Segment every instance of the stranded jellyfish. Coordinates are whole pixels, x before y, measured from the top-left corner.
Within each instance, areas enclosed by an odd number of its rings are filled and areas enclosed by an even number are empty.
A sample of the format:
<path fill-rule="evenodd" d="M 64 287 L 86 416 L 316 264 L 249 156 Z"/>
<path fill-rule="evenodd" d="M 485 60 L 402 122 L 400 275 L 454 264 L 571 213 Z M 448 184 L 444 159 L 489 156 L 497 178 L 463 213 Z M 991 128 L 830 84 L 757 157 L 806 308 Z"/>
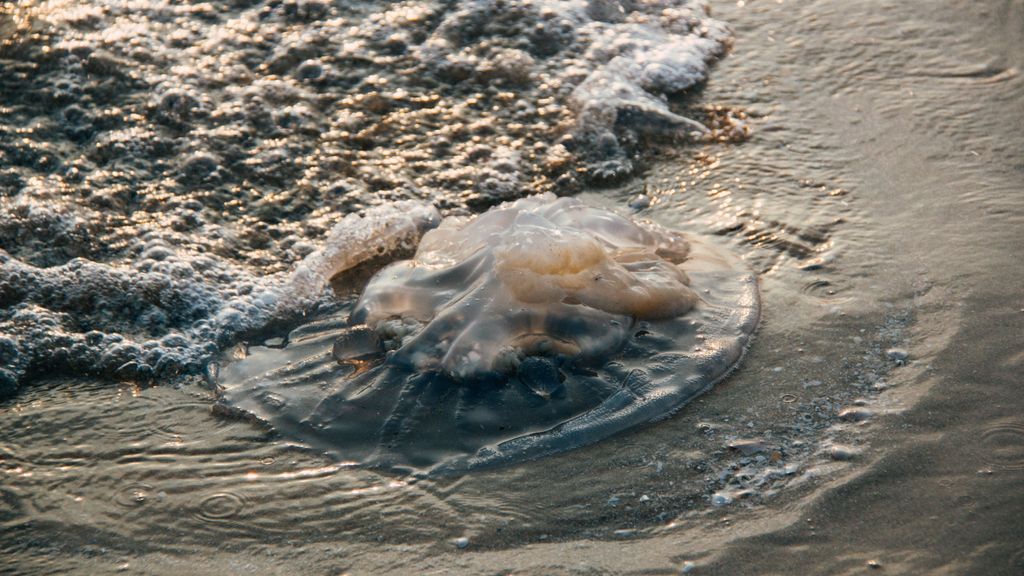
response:
<path fill-rule="evenodd" d="M 345 320 L 325 319 L 294 331 L 284 349 L 259 351 L 224 370 L 221 403 L 261 420 L 284 435 L 353 463 L 424 472 L 453 472 L 532 459 L 590 444 L 630 427 L 665 418 L 728 374 L 740 359 L 758 322 L 759 306 L 756 278 L 733 255 L 697 238 L 586 205 L 575 199 L 543 195 L 506 203 L 474 218 L 449 218 L 424 235 L 413 258 L 391 264 L 373 276 Z"/>

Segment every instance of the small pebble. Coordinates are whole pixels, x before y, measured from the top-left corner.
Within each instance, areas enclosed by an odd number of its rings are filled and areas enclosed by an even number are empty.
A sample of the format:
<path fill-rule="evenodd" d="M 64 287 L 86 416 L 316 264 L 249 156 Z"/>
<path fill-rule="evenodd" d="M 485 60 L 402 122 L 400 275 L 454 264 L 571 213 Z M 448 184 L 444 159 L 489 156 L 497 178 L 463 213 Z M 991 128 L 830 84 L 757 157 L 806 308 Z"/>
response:
<path fill-rule="evenodd" d="M 766 444 L 763 439 L 757 438 L 753 438 L 749 439 L 743 439 L 734 441 L 728 444 L 728 447 L 733 450 L 737 451 L 744 455 L 751 455 L 770 451 L 769 448 Z"/>
<path fill-rule="evenodd" d="M 729 505 L 733 502 L 733 498 L 727 494 L 718 492 L 712 495 L 711 500 L 712 505 L 718 507 Z"/>
<path fill-rule="evenodd" d="M 643 194 L 639 194 L 629 201 L 628 205 L 631 209 L 639 211 L 644 209 L 650 206 L 651 200 L 647 195 Z"/>
<path fill-rule="evenodd" d="M 837 444 L 832 446 L 829 451 L 829 454 L 832 459 L 838 461 L 851 461 L 859 455 L 859 451 L 852 447 Z"/>
<path fill-rule="evenodd" d="M 887 357 L 899 366 L 903 366 L 907 363 L 909 356 L 908 352 L 904 349 L 900 348 L 891 348 L 886 351 Z"/>
<path fill-rule="evenodd" d="M 863 422 L 868 420 L 874 416 L 874 414 L 871 410 L 861 407 L 849 407 L 841 410 L 838 414 L 839 418 L 846 421 L 859 422 Z"/>
<path fill-rule="evenodd" d="M 691 561 L 687 561 L 683 563 L 681 571 L 682 574 L 689 574 L 695 572 L 697 565 Z"/>
<path fill-rule="evenodd" d="M 455 546 L 460 549 L 464 549 L 468 547 L 469 543 L 469 539 L 466 537 L 461 537 L 454 540 Z"/>

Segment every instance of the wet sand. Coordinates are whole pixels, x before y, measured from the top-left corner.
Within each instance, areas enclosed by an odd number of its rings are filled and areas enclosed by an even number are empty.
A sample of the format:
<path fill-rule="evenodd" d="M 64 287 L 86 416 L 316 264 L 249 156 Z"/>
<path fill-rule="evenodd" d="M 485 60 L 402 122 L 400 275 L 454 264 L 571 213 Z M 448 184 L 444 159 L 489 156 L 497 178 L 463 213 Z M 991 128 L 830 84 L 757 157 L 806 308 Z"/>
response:
<path fill-rule="evenodd" d="M 639 179 L 582 194 L 593 203 L 620 207 L 640 191 L 653 198 L 644 216 L 694 232 L 716 234 L 761 274 L 765 316 L 756 341 L 735 376 L 669 420 L 563 456 L 460 478 L 418 482 L 337 468 L 318 456 L 295 451 L 243 422 L 225 421 L 208 413 L 210 396 L 197 386 L 138 388 L 81 382 L 40 383 L 3 406 L 3 551 L 17 573 L 61 572 L 221 573 L 440 573 L 847 574 L 871 573 L 1024 574 L 1024 423 L 1018 391 L 1024 360 L 1024 269 L 1018 258 L 1024 243 L 1024 140 L 1023 7 L 1019 2 L 846 2 L 842 1 L 715 3 L 715 16 L 733 24 L 736 40 L 733 52 L 717 66 L 697 102 L 749 111 L 754 136 L 740 145 L 662 146 L 648 152 Z M 57 451 L 47 447 L 57 428 L 78 441 Z"/>

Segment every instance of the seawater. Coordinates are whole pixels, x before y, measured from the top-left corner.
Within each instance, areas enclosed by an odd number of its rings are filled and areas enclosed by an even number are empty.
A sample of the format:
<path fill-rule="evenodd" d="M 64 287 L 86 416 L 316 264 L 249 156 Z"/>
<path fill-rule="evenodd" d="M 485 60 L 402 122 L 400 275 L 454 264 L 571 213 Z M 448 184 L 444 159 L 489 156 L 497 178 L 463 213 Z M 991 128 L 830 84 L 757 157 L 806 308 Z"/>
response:
<path fill-rule="evenodd" d="M 236 2 L 223 4 L 23 3 L 2 12 L 0 162 L 0 348 L 7 399 L 0 407 L 0 548 L 11 572 L 279 572 L 598 573 L 705 571 L 711 573 L 858 573 L 877 565 L 898 572 L 1021 573 L 1020 487 L 1024 440 L 1015 389 L 1020 328 L 1021 181 L 1021 6 L 1014 2 L 715 2 L 679 17 L 660 4 L 636 5 L 647 18 L 676 24 L 675 38 L 708 38 L 678 99 L 647 101 L 651 82 L 589 50 L 607 35 L 627 55 L 643 54 L 666 41 L 613 4 Z M 760 274 L 765 319 L 744 365 L 731 379 L 669 420 L 555 458 L 453 478 L 415 479 L 375 472 L 324 457 L 244 421 L 214 415 L 203 373 L 211 358 L 229 362 L 252 347 L 276 345 L 306 315 L 340 314 L 357 282 L 344 276 L 278 318 L 267 313 L 302 261 L 316 262 L 341 218 L 400 201 L 428 201 L 445 214 L 466 214 L 525 193 L 549 190 L 692 232 L 717 235 Z M 599 113 L 587 124 L 585 80 L 618 71 L 624 126 Z M 93 361 L 119 346 L 139 348 L 116 366 Z M 696 135 L 686 116 L 713 128 Z M 729 55 L 709 69 L 705 65 L 732 45 Z"/>

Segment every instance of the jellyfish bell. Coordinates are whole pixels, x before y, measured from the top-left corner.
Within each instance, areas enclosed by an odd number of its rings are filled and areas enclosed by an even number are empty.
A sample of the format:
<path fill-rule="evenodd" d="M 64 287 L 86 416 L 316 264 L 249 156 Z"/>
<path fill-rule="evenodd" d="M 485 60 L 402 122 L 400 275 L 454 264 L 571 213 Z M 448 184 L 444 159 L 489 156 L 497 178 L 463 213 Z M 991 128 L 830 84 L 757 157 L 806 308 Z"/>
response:
<path fill-rule="evenodd" d="M 756 278 L 738 259 L 707 241 L 590 206 L 575 199 L 541 195 L 504 204 L 474 218 L 449 219 L 423 236 L 414 258 L 391 264 L 373 276 L 342 326 L 332 319 L 297 329 L 284 350 L 260 350 L 223 371 L 221 401 L 232 408 L 252 415 L 291 438 L 360 464 L 424 472 L 455 472 L 541 457 L 593 443 L 627 428 L 667 417 L 728 374 L 741 358 L 758 322 L 759 304 Z"/>

